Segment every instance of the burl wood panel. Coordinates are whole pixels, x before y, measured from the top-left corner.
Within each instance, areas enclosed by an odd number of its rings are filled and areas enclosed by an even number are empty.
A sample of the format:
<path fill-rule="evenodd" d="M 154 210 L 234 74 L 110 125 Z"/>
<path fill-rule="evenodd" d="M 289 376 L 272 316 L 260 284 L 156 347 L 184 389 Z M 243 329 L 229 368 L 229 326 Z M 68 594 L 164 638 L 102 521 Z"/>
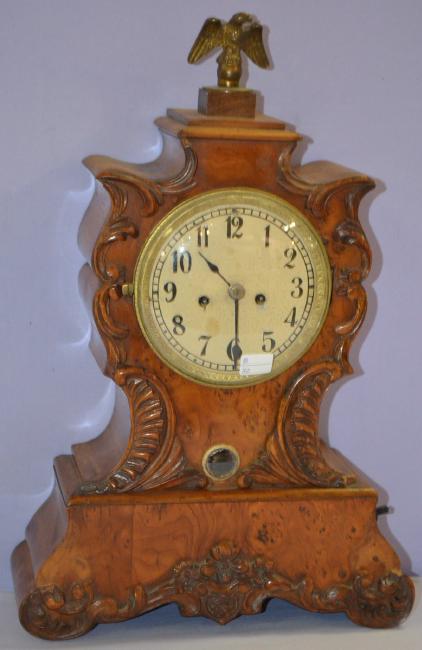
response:
<path fill-rule="evenodd" d="M 212 499 L 205 499 L 203 491 L 155 493 L 151 491 L 129 496 L 115 495 L 79 498 L 78 503 L 67 508 L 68 528 L 63 540 L 51 553 L 34 577 L 31 559 L 40 547 L 23 543 L 16 549 L 13 560 L 21 622 L 29 632 L 47 639 L 64 639 L 83 634 L 98 623 L 122 620 L 137 616 L 163 604 L 176 602 L 184 616 L 202 615 L 223 624 L 242 614 L 257 614 L 270 598 L 281 598 L 313 611 L 345 612 L 354 622 L 371 627 L 395 625 L 409 613 L 413 599 L 413 584 L 401 574 L 398 557 L 378 532 L 374 514 L 377 493 L 370 489 L 308 490 L 247 491 L 243 500 L 237 500 L 234 491 L 214 493 Z"/>
<path fill-rule="evenodd" d="M 203 615 L 225 624 L 237 615 L 257 613 L 269 597 L 283 598 L 313 611 L 344 611 L 354 622 L 375 627 L 396 625 L 408 615 L 413 602 L 413 585 L 401 572 L 397 556 L 378 531 L 375 519 L 377 492 L 364 486 L 348 463 L 320 440 L 318 426 L 321 400 L 332 382 L 352 371 L 347 352 L 365 316 L 366 296 L 362 284 L 370 269 L 370 250 L 358 218 L 359 201 L 374 185 L 369 177 L 331 163 L 319 162 L 293 168 L 290 160 L 300 135 L 286 130 L 283 123 L 259 114 L 252 118 L 209 116 L 174 109 L 156 122 L 163 135 L 164 149 L 158 160 L 144 165 L 130 164 L 95 155 L 85 161 L 98 180 L 96 193 L 80 230 L 80 244 L 89 262 L 81 275 L 82 292 L 95 320 L 91 348 L 102 371 L 118 386 L 115 414 L 106 430 L 96 440 L 73 446 L 73 454 L 55 459 L 56 488 L 28 526 L 26 540 L 13 552 L 13 572 L 21 622 L 31 634 L 50 639 L 70 638 L 84 633 L 97 623 L 129 619 L 168 602 L 177 602 L 183 615 Z M 225 390 L 194 384 L 166 367 L 148 347 L 137 322 L 130 293 L 136 259 L 153 227 L 179 202 L 207 190 L 233 186 L 255 187 L 281 196 L 299 208 L 321 235 L 333 270 L 333 291 L 327 319 L 317 339 L 303 357 L 283 374 L 257 386 Z M 240 455 L 240 471 L 229 480 L 215 483 L 203 473 L 201 460 L 206 449 L 220 443 L 234 445 Z"/>
<path fill-rule="evenodd" d="M 93 303 L 94 319 L 106 350 L 94 340 L 92 348 L 104 372 L 115 380 L 127 397 L 127 411 L 121 426 L 109 427 L 97 441 L 73 447 L 74 456 L 82 478 L 79 493 L 100 493 L 181 486 L 209 489 L 216 487 L 202 471 L 202 457 L 209 447 L 222 443 L 234 446 L 240 455 L 240 472 L 222 486 L 245 489 L 254 486 L 347 486 L 355 480 L 352 474 L 345 474 L 328 462 L 326 450 L 317 436 L 320 402 L 329 384 L 350 371 L 348 348 L 363 319 L 367 302 L 362 284 L 370 265 L 370 250 L 356 214 L 360 199 L 374 184 L 368 177 L 330 163 L 316 163 L 292 170 L 291 155 L 300 135 L 286 130 L 282 122 L 258 114 L 254 119 L 207 117 L 194 111 L 172 110 L 156 121 L 164 137 L 164 150 L 158 161 L 144 165 L 133 165 L 98 156 L 89 158 L 86 163 L 98 179 L 98 190 L 81 228 L 81 246 L 91 260 L 92 278 L 86 271 L 86 300 Z M 141 333 L 127 288 L 132 281 L 135 264 L 144 242 L 156 224 L 177 203 L 206 190 L 229 186 L 256 187 L 284 197 L 305 214 L 323 238 L 333 271 L 333 292 L 329 313 L 321 333 L 303 358 L 281 375 L 255 387 L 227 390 L 197 385 L 173 372 L 156 357 Z M 174 471 L 169 472 L 169 458 Z"/>

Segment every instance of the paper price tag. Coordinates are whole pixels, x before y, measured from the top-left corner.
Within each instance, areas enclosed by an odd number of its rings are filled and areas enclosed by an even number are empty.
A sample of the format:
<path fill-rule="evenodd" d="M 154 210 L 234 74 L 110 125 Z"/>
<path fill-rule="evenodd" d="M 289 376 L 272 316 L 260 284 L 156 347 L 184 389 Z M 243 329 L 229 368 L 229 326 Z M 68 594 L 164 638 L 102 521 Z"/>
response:
<path fill-rule="evenodd" d="M 240 366 L 239 371 L 240 375 L 245 376 L 266 374 L 271 372 L 273 363 L 273 355 L 269 353 L 262 353 L 260 354 L 246 354 L 241 356 L 240 361 Z"/>

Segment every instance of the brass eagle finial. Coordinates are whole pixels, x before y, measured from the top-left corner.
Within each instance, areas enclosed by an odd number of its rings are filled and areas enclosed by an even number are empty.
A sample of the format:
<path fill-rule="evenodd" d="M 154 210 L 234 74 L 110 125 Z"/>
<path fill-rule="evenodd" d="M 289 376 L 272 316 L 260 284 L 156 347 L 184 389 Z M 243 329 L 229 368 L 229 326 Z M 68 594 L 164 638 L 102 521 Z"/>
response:
<path fill-rule="evenodd" d="M 223 48 L 217 59 L 218 65 L 218 86 L 228 88 L 238 87 L 242 71 L 241 64 L 241 50 L 259 67 L 268 68 L 270 64 L 264 47 L 262 35 L 263 26 L 250 15 L 242 12 L 236 14 L 226 23 L 217 18 L 208 18 L 204 23 L 194 43 L 188 56 L 188 63 L 196 63 L 215 48 Z"/>

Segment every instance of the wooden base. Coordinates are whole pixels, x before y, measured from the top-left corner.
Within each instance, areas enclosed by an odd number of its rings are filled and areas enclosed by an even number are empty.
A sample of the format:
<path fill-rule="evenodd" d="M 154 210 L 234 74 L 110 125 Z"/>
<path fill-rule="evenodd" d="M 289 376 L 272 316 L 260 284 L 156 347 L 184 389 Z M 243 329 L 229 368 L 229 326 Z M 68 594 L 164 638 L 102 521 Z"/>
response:
<path fill-rule="evenodd" d="M 263 490 L 188 491 L 172 490 L 125 494 L 80 496 L 63 500 L 59 476 L 53 493 L 28 526 L 26 540 L 15 549 L 12 559 L 13 573 L 21 623 L 31 634 L 48 639 L 66 639 L 84 634 L 98 623 L 121 621 L 134 617 L 165 604 L 175 602 L 184 616 L 203 615 L 223 625 L 239 615 L 259 613 L 268 599 L 276 597 L 317 612 L 345 612 L 354 623 L 372 627 L 387 627 L 399 624 L 410 612 L 414 597 L 413 583 L 402 575 L 397 555 L 378 531 L 375 514 L 377 494 L 370 488 Z"/>
<path fill-rule="evenodd" d="M 74 446 L 74 456 L 60 457 L 55 464 L 57 483 L 51 496 L 29 523 L 25 541 L 14 552 L 12 563 L 21 622 L 30 633 L 48 639 L 66 639 L 83 634 L 98 623 L 125 620 L 174 601 L 185 616 L 202 615 L 223 624 L 242 614 L 259 613 L 269 598 L 282 598 L 314 612 L 345 612 L 354 622 L 375 628 L 398 625 L 410 611 L 414 598 L 412 581 L 402 575 L 397 555 L 376 528 L 376 491 L 356 481 L 356 470 L 323 444 L 318 435 L 319 405 L 329 385 L 352 371 L 347 354 L 367 310 L 363 283 L 370 267 L 370 250 L 357 216 L 359 201 L 374 185 L 370 178 L 326 161 L 291 168 L 291 154 L 300 136 L 281 122 L 257 113 L 253 118 L 204 115 L 196 111 L 173 109 L 156 121 L 164 137 L 163 152 L 159 159 L 139 166 L 96 155 L 85 161 L 99 182 L 80 232 L 81 247 L 92 269 L 83 291 L 105 349 L 94 336 L 91 347 L 100 367 L 118 386 L 115 412 L 108 427 L 97 439 Z M 333 295 L 323 331 L 302 358 L 282 374 L 257 386 L 225 391 L 190 382 L 161 363 L 140 332 L 128 290 L 141 248 L 155 225 L 181 200 L 221 187 L 254 187 L 285 198 L 308 218 L 325 243 L 333 272 Z M 222 484 L 215 483 L 201 471 L 204 451 L 223 442 L 236 447 L 242 462 L 238 474 Z"/>

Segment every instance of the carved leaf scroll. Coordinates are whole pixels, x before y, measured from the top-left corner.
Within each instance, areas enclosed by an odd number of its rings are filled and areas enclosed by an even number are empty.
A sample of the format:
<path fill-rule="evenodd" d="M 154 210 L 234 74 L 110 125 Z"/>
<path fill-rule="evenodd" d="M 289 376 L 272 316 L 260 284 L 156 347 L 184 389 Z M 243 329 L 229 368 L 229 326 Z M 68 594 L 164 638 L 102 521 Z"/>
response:
<path fill-rule="evenodd" d="M 131 416 L 131 428 L 128 445 L 124 456 L 108 476 L 101 481 L 82 484 L 80 491 L 85 494 L 95 493 L 100 494 L 152 489 L 158 487 L 171 487 L 183 485 L 191 487 L 202 487 L 207 480 L 204 476 L 188 468 L 179 439 L 175 432 L 175 421 L 173 408 L 163 385 L 155 378 L 135 368 L 126 367 L 118 370 L 115 375 L 115 380 L 125 391 L 129 404 Z"/>
<path fill-rule="evenodd" d="M 346 373 L 352 371 L 348 359 L 348 352 L 354 337 L 361 326 L 366 315 L 367 303 L 366 293 L 362 283 L 368 275 L 371 264 L 371 251 L 365 235 L 357 217 L 359 203 L 366 190 L 365 188 L 355 188 L 355 191 L 348 195 L 346 202 L 346 219 L 337 226 L 334 235 L 334 240 L 344 247 L 353 247 L 359 252 L 360 262 L 353 267 L 341 267 L 336 269 L 335 288 L 337 295 L 346 297 L 353 305 L 353 314 L 350 319 L 337 325 L 336 332 L 338 336 L 337 347 L 335 356 L 341 363 Z"/>
<path fill-rule="evenodd" d="M 356 575 L 348 583 L 335 585 L 325 590 L 314 590 L 312 594 L 313 605 L 319 610 L 335 612 L 343 610 L 354 623 L 373 628 L 386 628 L 393 627 L 405 620 L 410 613 L 414 599 L 414 587 L 412 581 L 406 576 L 394 573 L 390 573 L 374 580 L 362 575 Z"/>
<path fill-rule="evenodd" d="M 350 176 L 342 177 L 333 181 L 312 183 L 305 179 L 292 167 L 291 160 L 296 143 L 292 142 L 289 147 L 285 147 L 279 159 L 279 176 L 278 181 L 281 187 L 289 192 L 304 198 L 304 207 L 315 219 L 325 219 L 328 213 L 330 200 L 337 194 L 342 192 L 346 193 L 346 202 L 353 204 L 348 206 L 357 218 L 357 211 L 361 198 L 375 186 L 373 179 L 353 171 Z"/>
<path fill-rule="evenodd" d="M 180 562 L 162 579 L 151 585 L 138 585 L 128 590 L 128 598 L 123 602 L 97 593 L 93 581 L 74 583 L 64 591 L 54 584 L 35 589 L 22 603 L 20 613 L 22 625 L 32 634 L 47 639 L 67 639 L 82 635 L 98 623 L 116 622 L 131 618 L 165 604 L 176 603 L 184 616 L 203 616 L 224 625 L 238 616 L 260 613 L 268 599 L 279 598 L 313 611 L 328 612 L 345 612 L 354 623 L 375 628 L 392 627 L 405 620 L 411 610 L 414 598 L 414 588 L 410 578 L 392 572 L 372 580 L 363 575 L 355 574 L 346 582 L 331 585 L 323 589 L 317 587 L 312 579 L 303 575 L 291 578 L 277 570 L 273 562 L 262 556 L 249 556 L 229 541 L 223 540 L 211 548 L 205 558 L 196 561 L 188 560 Z"/>
<path fill-rule="evenodd" d="M 136 238 L 139 234 L 138 228 L 126 213 L 128 202 L 128 197 L 126 189 L 123 185 L 112 182 L 105 178 L 102 182 L 110 195 L 112 203 L 112 211 L 108 222 L 102 231 L 96 243 L 92 257 L 92 265 L 95 272 L 102 283 L 95 295 L 93 303 L 93 310 L 95 321 L 103 339 L 107 351 L 108 363 L 112 366 L 125 362 L 126 357 L 123 342 L 129 332 L 127 325 L 115 321 L 112 316 L 111 309 L 111 301 L 115 298 L 116 288 L 125 281 L 125 268 L 108 261 L 109 248 L 115 243 L 124 241 L 128 238 Z"/>
<path fill-rule="evenodd" d="M 285 449 L 287 458 L 299 481 L 304 479 L 313 485 L 320 487 L 343 487 L 354 481 L 354 477 L 344 475 L 332 469 L 323 457 L 318 431 L 320 405 L 324 394 L 329 385 L 342 374 L 338 364 L 327 361 L 322 361 L 308 369 L 295 383 L 288 396 L 282 398 L 279 412 L 277 429 L 283 433 L 281 443 Z"/>
<path fill-rule="evenodd" d="M 354 477 L 337 472 L 327 462 L 324 457 L 318 431 L 320 405 L 324 394 L 329 385 L 342 374 L 340 364 L 327 360 L 322 361 L 307 368 L 296 379 L 281 399 L 275 432 L 268 437 L 265 449 L 256 463 L 247 468 L 240 478 L 240 483 L 242 487 L 270 484 L 285 487 L 294 487 L 310 485 L 321 487 L 343 487 L 354 481 Z"/>
<path fill-rule="evenodd" d="M 127 601 L 120 603 L 112 597 L 103 597 L 96 592 L 92 581 L 74 583 L 65 592 L 55 585 L 41 587 L 32 592 L 22 604 L 20 611 L 20 618 L 22 624 L 28 632 L 44 639 L 55 640 L 69 639 L 83 635 L 91 629 L 98 623 L 117 622 L 138 616 L 145 610 L 146 600 L 146 595 L 142 586 L 138 585 L 129 593 Z"/>

